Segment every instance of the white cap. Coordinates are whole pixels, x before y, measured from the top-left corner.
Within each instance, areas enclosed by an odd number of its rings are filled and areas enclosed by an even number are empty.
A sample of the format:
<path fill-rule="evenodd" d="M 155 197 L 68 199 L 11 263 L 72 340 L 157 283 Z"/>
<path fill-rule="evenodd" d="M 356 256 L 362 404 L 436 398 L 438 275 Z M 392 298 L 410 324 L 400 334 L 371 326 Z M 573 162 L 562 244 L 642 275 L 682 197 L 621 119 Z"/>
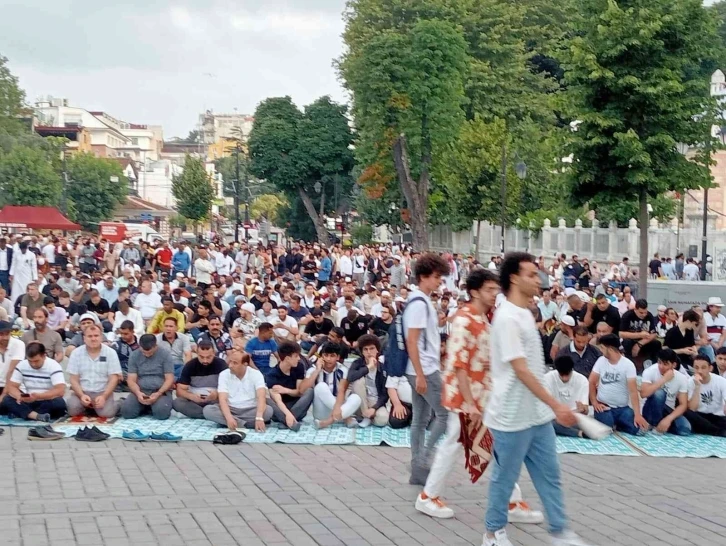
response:
<path fill-rule="evenodd" d="M 246 303 L 241 306 L 241 309 L 249 312 L 254 313 L 256 309 L 253 303 Z"/>
<path fill-rule="evenodd" d="M 390 297 L 391 295 L 389 291 L 384 290 L 383 292 L 382 290 L 381 296 L 385 296 Z"/>
<path fill-rule="evenodd" d="M 576 290 L 575 289 L 571 287 L 567 287 L 564 292 L 566 297 L 568 297 L 574 294 L 575 294 Z"/>
<path fill-rule="evenodd" d="M 591 301 L 591 300 L 590 296 L 586 293 L 582 291 L 577 291 L 576 290 L 575 295 L 585 303 L 587 303 Z"/>
<path fill-rule="evenodd" d="M 657 308 L 658 311 L 666 311 L 667 309 L 667 307 L 666 306 L 661 304 Z"/>
<path fill-rule="evenodd" d="M 562 318 L 561 323 L 573 327 L 575 326 L 575 321 L 573 317 L 569 315 L 566 315 Z"/>
<path fill-rule="evenodd" d="M 345 282 L 348 283 L 352 282 L 352 279 L 349 277 L 345 277 Z"/>
<path fill-rule="evenodd" d="M 406 300 L 402 297 L 401 296 L 397 296 L 394 301 L 397 303 L 400 302 L 405 303 Z"/>

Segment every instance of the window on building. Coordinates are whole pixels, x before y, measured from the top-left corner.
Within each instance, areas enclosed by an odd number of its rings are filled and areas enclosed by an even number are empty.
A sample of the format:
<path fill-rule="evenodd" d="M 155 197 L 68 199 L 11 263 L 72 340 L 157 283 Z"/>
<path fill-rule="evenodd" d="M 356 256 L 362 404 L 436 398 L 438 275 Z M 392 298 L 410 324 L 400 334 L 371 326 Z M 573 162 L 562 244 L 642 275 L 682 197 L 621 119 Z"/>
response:
<path fill-rule="evenodd" d="M 139 143 L 139 141 L 137 137 L 132 137 L 131 139 L 131 143 L 133 146 L 137 146 Z"/>

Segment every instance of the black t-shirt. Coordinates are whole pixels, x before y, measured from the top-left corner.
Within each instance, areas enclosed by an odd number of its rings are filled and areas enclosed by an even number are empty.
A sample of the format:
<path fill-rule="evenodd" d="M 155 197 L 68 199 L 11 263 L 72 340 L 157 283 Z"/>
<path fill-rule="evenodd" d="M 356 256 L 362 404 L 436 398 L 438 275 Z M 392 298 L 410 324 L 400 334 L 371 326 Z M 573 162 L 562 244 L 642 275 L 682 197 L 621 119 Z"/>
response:
<path fill-rule="evenodd" d="M 612 305 L 609 305 L 605 311 L 601 311 L 595 306 L 592 311 L 591 316 L 593 321 L 589 328 L 590 333 L 596 333 L 597 324 L 600 322 L 606 322 L 613 330 L 613 334 L 619 334 L 621 323 L 621 318 L 618 309 Z"/>
<path fill-rule="evenodd" d="M 303 275 L 306 280 L 315 281 L 315 276 L 314 274 L 317 270 L 317 266 L 314 260 L 305 260 L 302 264 L 302 270 L 311 270 L 313 273 L 304 273 Z"/>
<path fill-rule="evenodd" d="M 585 316 L 587 312 L 587 305 L 583 305 L 579 311 L 572 309 L 566 313 L 570 316 L 575 320 L 575 324 L 578 325 L 583 324 Z"/>
<path fill-rule="evenodd" d="M 377 317 L 371 321 L 369 328 L 373 331 L 376 336 L 381 337 L 387 334 L 392 323 L 388 324 L 383 321 L 381 317 Z"/>
<path fill-rule="evenodd" d="M 305 333 L 313 337 L 321 334 L 325 335 L 329 334 L 334 326 L 333 321 L 327 318 L 323 318 L 323 321 L 319 324 L 315 322 L 315 320 L 308 322 L 305 328 Z"/>
<path fill-rule="evenodd" d="M 297 381 L 305 379 L 305 367 L 303 363 L 299 361 L 298 365 L 292 368 L 289 375 L 284 374 L 281 370 L 279 365 L 272 368 L 265 378 L 266 384 L 268 388 L 278 385 L 293 390 L 297 388 Z M 285 394 L 282 395 L 283 402 L 287 402 L 298 398 Z"/>
<path fill-rule="evenodd" d="M 676 326 L 667 331 L 664 342 L 664 345 L 669 348 L 675 350 L 691 347 L 695 346 L 695 339 L 694 330 L 686 330 L 685 336 L 677 325 Z M 683 355 L 678 355 L 682 357 Z"/>
<path fill-rule="evenodd" d="M 110 307 L 106 299 L 101 298 L 97 304 L 94 304 L 90 298 L 86 303 L 87 311 L 99 314 L 104 314 L 110 312 Z"/>
<path fill-rule="evenodd" d="M 74 315 L 79 313 L 80 309 L 80 305 L 77 303 L 71 300 L 68 306 L 64 307 L 59 305 L 59 307 L 63 308 L 67 312 L 69 317 L 73 317 Z"/>
<path fill-rule="evenodd" d="M 181 372 L 178 383 L 188 385 L 193 388 L 200 388 L 217 389 L 218 381 L 218 375 L 229 367 L 222 358 L 214 357 L 211 363 L 206 365 L 200 362 L 198 358 L 194 358 L 185 364 Z"/>
<path fill-rule="evenodd" d="M 657 259 L 654 259 L 650 261 L 649 266 L 650 273 L 653 275 L 658 275 L 659 273 L 659 269 L 660 269 L 662 265 L 661 261 Z"/>
<path fill-rule="evenodd" d="M 345 339 L 351 344 L 358 340 L 363 335 L 367 333 L 368 325 L 370 321 L 368 317 L 362 316 L 358 316 L 354 321 L 350 321 L 347 317 L 343 318 L 341 322 L 341 327 L 344 331 Z"/>
<path fill-rule="evenodd" d="M 192 318 L 191 323 L 194 324 L 198 322 L 203 318 L 207 318 L 208 319 L 212 316 L 213 316 L 211 313 L 205 317 L 203 317 L 197 313 L 195 313 Z M 207 332 L 208 330 L 208 325 L 199 325 L 197 328 L 202 332 Z"/>
<path fill-rule="evenodd" d="M 640 319 L 636 314 L 635 310 L 628 310 L 622 317 L 620 327 L 620 332 L 630 332 L 634 333 L 641 332 L 646 332 L 651 333 L 655 332 L 655 320 L 653 315 L 649 311 L 644 319 Z"/>

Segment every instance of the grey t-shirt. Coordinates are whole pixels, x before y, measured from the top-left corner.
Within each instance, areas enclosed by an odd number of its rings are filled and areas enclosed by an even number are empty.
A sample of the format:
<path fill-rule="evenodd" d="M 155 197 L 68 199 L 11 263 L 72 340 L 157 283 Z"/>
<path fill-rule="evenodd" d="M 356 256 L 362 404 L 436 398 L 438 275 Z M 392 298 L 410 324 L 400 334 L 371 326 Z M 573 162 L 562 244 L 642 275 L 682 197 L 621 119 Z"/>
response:
<path fill-rule="evenodd" d="M 150 357 L 146 357 L 140 349 L 131 353 L 128 364 L 128 374 L 137 374 L 137 383 L 143 393 L 148 394 L 159 390 L 164 382 L 164 374 L 168 373 L 173 374 L 174 368 L 170 353 L 164 347 L 158 347 L 155 353 Z"/>

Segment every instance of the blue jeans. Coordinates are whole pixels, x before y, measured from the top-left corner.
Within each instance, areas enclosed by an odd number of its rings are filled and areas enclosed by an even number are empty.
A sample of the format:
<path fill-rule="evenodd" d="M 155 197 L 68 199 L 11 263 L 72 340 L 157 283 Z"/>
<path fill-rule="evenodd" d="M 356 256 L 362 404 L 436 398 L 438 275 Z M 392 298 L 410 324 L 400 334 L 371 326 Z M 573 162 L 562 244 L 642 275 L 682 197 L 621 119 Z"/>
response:
<path fill-rule="evenodd" d="M 716 360 L 715 351 L 711 344 L 702 346 L 698 349 L 698 353 L 703 356 L 706 356 L 711 361 L 712 365 Z"/>
<path fill-rule="evenodd" d="M 422 395 L 415 390 L 416 375 L 406 375 L 412 390 L 412 419 L 410 435 L 411 447 L 411 458 L 412 474 L 431 467 L 436 444 L 440 437 L 445 433 L 448 416 L 448 411 L 441 404 L 441 396 L 443 384 L 440 372 L 436 372 L 426 376 L 427 386 L 426 392 Z M 434 415 L 434 423 L 430 430 L 429 438 L 425 438 L 432 411 Z"/>
<path fill-rule="evenodd" d="M 660 423 L 663 418 L 668 416 L 673 410 L 666 405 L 666 401 L 667 395 L 664 389 L 661 388 L 650 396 L 645 403 L 642 412 L 643 416 L 650 425 L 655 427 Z M 684 416 L 680 416 L 673 421 L 668 431 L 669 433 L 681 436 L 686 436 L 691 434 L 691 426 L 688 420 Z"/>
<path fill-rule="evenodd" d="M 625 407 L 611 408 L 603 412 L 599 412 L 595 411 L 594 415 L 595 419 L 608 426 L 615 429 L 629 434 L 636 435 L 640 430 L 634 423 L 635 416 L 633 410 L 628 406 Z"/>
<path fill-rule="evenodd" d="M 567 526 L 560 476 L 560 470 L 556 450 L 556 439 L 553 425 L 549 422 L 542 425 L 515 432 L 504 432 L 490 429 L 494 439 L 493 457 L 492 461 L 493 469 L 489 486 L 488 505 L 485 522 L 487 531 L 493 533 L 506 527 L 508 520 L 508 512 L 510 497 L 520 473 L 522 464 L 524 463 L 545 509 L 550 533 L 561 533 Z"/>

